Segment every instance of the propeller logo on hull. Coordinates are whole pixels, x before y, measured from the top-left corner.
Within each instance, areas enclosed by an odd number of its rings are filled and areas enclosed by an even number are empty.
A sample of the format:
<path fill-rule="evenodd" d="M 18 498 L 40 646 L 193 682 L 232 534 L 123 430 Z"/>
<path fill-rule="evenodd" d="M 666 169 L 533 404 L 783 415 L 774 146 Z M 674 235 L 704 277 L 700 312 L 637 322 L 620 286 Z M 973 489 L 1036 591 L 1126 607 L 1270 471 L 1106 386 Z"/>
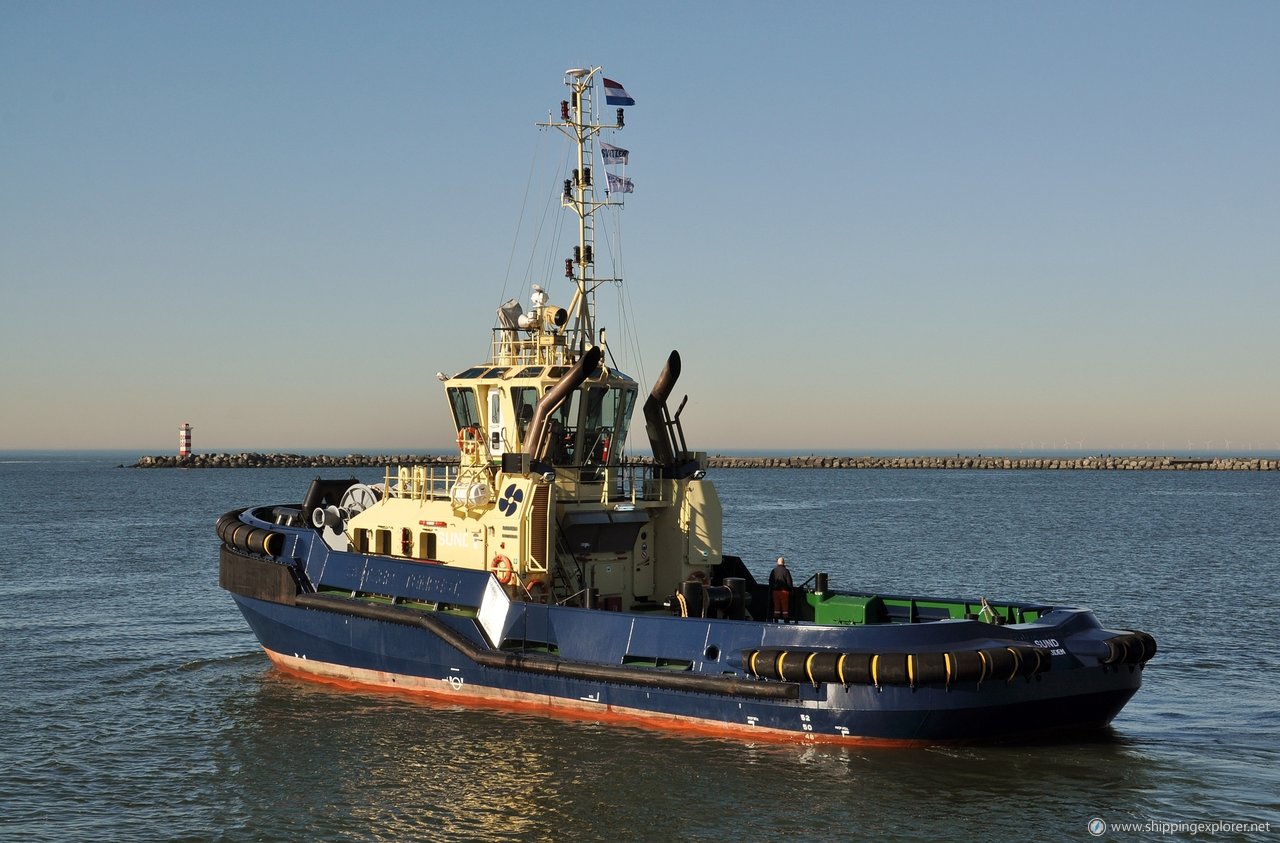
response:
<path fill-rule="evenodd" d="M 523 490 L 519 488 L 513 483 L 508 486 L 504 491 L 501 499 L 498 504 L 498 509 L 506 516 L 510 516 L 514 514 L 524 497 Z"/>

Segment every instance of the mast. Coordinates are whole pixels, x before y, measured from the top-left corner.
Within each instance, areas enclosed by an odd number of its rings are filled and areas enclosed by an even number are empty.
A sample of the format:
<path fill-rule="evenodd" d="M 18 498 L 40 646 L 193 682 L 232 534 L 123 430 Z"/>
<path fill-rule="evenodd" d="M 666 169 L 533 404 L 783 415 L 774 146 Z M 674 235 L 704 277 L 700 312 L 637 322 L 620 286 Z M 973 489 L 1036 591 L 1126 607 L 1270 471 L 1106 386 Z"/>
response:
<path fill-rule="evenodd" d="M 594 273 L 594 214 L 601 208 L 620 203 L 596 199 L 594 170 L 596 138 L 603 129 L 620 130 L 624 127 L 623 109 L 618 107 L 616 123 L 604 124 L 598 121 L 594 104 L 594 81 L 601 68 L 571 68 L 565 72 L 565 82 L 571 98 L 560 102 L 560 120 L 551 119 L 537 125 L 557 128 L 575 143 L 576 165 L 570 178 L 564 180 L 561 207 L 573 210 L 578 219 L 578 244 L 565 262 L 565 274 L 576 286 L 568 311 L 570 318 L 567 327 L 570 354 L 576 358 L 598 342 L 595 324 L 595 291 L 603 283 L 621 281 L 616 278 L 597 278 Z"/>

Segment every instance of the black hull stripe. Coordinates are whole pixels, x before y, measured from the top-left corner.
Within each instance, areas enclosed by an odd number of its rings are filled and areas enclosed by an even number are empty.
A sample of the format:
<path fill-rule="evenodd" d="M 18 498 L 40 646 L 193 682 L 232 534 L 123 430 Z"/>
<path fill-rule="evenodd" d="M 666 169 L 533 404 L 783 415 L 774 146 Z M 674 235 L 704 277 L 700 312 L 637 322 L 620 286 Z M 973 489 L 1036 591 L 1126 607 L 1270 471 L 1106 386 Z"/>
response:
<path fill-rule="evenodd" d="M 524 671 L 573 679 L 636 685 L 679 691 L 772 700 L 795 700 L 799 698 L 799 685 L 794 683 L 765 682 L 734 676 L 706 676 L 660 672 L 620 666 L 573 662 L 542 655 L 513 653 L 481 647 L 436 617 L 407 608 L 366 603 L 347 598 L 321 594 L 298 594 L 295 604 L 306 608 L 340 613 L 368 619 L 418 627 L 431 632 L 472 661 L 490 668 Z"/>

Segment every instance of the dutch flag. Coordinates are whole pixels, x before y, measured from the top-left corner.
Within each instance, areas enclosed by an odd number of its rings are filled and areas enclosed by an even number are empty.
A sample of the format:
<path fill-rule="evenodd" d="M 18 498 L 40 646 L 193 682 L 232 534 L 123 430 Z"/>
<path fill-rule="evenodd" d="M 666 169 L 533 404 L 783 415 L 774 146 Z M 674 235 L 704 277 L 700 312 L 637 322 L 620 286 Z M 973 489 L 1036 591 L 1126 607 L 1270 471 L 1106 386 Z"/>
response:
<path fill-rule="evenodd" d="M 607 78 L 603 78 L 603 84 L 606 96 L 606 104 L 610 106 L 635 106 L 635 100 L 629 96 L 621 84 Z"/>

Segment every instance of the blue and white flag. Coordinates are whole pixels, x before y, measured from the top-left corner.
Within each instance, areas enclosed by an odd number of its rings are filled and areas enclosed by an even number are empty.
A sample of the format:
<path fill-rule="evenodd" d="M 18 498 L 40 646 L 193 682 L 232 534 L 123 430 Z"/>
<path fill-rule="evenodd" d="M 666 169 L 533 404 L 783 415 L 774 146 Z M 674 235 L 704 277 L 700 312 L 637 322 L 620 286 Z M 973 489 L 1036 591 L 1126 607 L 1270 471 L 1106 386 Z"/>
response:
<path fill-rule="evenodd" d="M 621 84 L 607 78 L 603 78 L 603 84 L 606 96 L 606 104 L 610 106 L 635 106 L 635 101 L 625 90 Z"/>
<path fill-rule="evenodd" d="M 617 147 L 602 141 L 601 144 L 601 156 L 605 165 L 621 164 L 625 164 L 629 163 L 629 150 Z"/>
<path fill-rule="evenodd" d="M 634 192 L 634 185 L 631 179 L 619 176 L 606 172 L 609 193 L 630 193 Z"/>

